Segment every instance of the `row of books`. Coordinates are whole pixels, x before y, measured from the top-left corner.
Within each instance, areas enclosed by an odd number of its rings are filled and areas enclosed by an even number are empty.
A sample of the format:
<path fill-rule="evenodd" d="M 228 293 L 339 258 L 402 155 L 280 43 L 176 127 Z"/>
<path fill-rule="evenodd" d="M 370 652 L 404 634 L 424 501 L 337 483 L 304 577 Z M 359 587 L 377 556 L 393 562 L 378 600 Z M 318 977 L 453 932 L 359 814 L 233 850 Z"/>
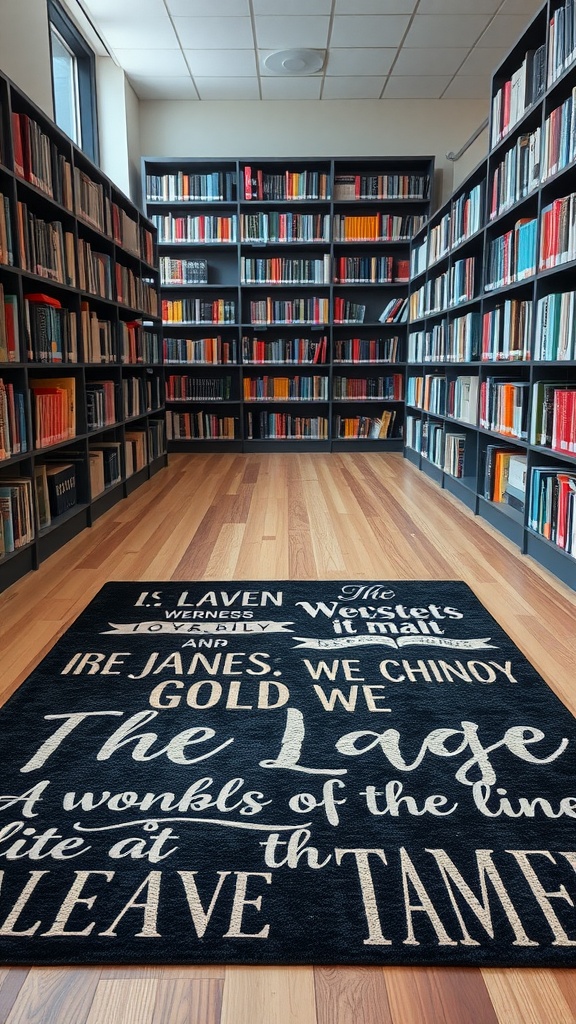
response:
<path fill-rule="evenodd" d="M 395 410 L 383 410 L 381 416 L 357 416 L 351 417 L 336 415 L 333 419 L 333 436 L 339 439 L 365 439 L 380 440 L 387 439 L 400 435 L 395 433 L 395 429 L 397 418 Z"/>
<path fill-rule="evenodd" d="M 137 274 L 130 268 L 116 261 L 115 268 L 116 300 L 120 303 L 134 310 L 141 310 L 149 316 L 157 316 L 159 311 L 157 291 L 153 283 Z"/>
<path fill-rule="evenodd" d="M 230 400 L 232 396 L 232 378 L 228 376 L 209 377 L 205 376 L 198 376 L 194 377 L 170 374 L 166 380 L 166 400 L 170 402 L 216 400 L 221 401 Z"/>
<path fill-rule="evenodd" d="M 241 284 L 285 284 L 289 285 L 306 283 L 315 284 L 330 284 L 332 277 L 330 255 L 326 254 L 319 258 L 306 258 L 274 257 L 266 258 L 241 256 L 240 261 Z"/>
<path fill-rule="evenodd" d="M 296 297 L 289 299 L 276 299 L 270 296 L 260 300 L 250 301 L 250 323 L 255 324 L 303 324 L 309 323 L 326 324 L 329 319 L 329 300 L 325 297 Z"/>
<path fill-rule="evenodd" d="M 162 298 L 161 305 L 162 319 L 164 323 L 209 324 L 232 324 L 236 322 L 236 304 L 233 299 L 219 298 L 209 300 L 198 297 L 170 300 Z"/>
<path fill-rule="evenodd" d="M 334 263 L 334 280 L 338 283 L 366 283 L 375 284 L 408 282 L 410 274 L 409 260 L 388 256 L 362 255 L 364 256 L 336 257 Z"/>
<path fill-rule="evenodd" d="M 540 99 L 546 89 L 546 48 L 543 44 L 536 49 L 528 50 L 521 64 L 497 90 L 492 100 L 492 116 L 491 147 L 496 146 L 511 130 L 529 108 Z"/>
<path fill-rule="evenodd" d="M 236 172 L 222 170 L 197 173 L 180 170 L 161 174 L 147 173 L 146 178 L 146 194 L 147 202 L 197 201 L 201 202 L 224 201 L 230 202 L 236 200 L 237 190 Z"/>
<path fill-rule="evenodd" d="M 408 363 L 438 362 L 448 362 L 461 363 L 473 361 L 478 358 L 480 327 L 480 313 L 471 311 L 466 314 L 456 318 L 449 323 L 445 319 L 424 330 L 410 332 L 408 342 Z"/>
<path fill-rule="evenodd" d="M 70 163 L 36 121 L 25 114 L 13 111 L 12 116 L 12 134 L 14 169 L 15 173 L 67 208 L 72 211 L 72 171 Z"/>
<path fill-rule="evenodd" d="M 127 419 L 145 414 L 159 409 L 162 403 L 161 382 L 159 376 L 135 376 L 123 377 L 121 384 L 124 418 Z"/>
<path fill-rule="evenodd" d="M 81 290 L 109 300 L 114 301 L 112 267 L 112 258 L 109 254 L 94 250 L 89 242 L 84 239 L 79 239 L 77 251 L 78 259 L 79 285 Z"/>
<path fill-rule="evenodd" d="M 368 378 L 340 376 L 336 375 L 333 379 L 333 399 L 339 399 L 364 400 L 381 399 L 392 401 L 399 401 L 403 399 L 404 386 L 403 375 L 398 373 L 387 376 L 380 376 Z"/>
<path fill-rule="evenodd" d="M 0 378 L 0 461 L 28 451 L 28 442 L 26 418 L 26 400 L 24 391 L 20 388 L 14 386 L 13 382 Z"/>
<path fill-rule="evenodd" d="M 537 381 L 533 386 L 530 427 L 530 442 L 564 454 L 574 455 L 576 451 L 576 387 L 565 381 Z"/>
<path fill-rule="evenodd" d="M 225 216 L 198 214 L 192 214 L 175 216 L 171 213 L 165 215 L 155 214 L 150 218 L 158 233 L 157 238 L 159 243 L 233 243 L 237 241 L 237 218 L 233 216 Z"/>
<path fill-rule="evenodd" d="M 480 383 L 479 423 L 482 428 L 494 431 L 500 434 L 525 440 L 528 436 L 528 409 L 530 390 L 530 384 L 526 381 L 512 381 L 508 379 L 489 376 Z"/>
<path fill-rule="evenodd" d="M 451 213 L 451 248 L 457 245 L 478 231 L 482 225 L 484 208 L 484 181 L 464 192 L 453 201 Z"/>
<path fill-rule="evenodd" d="M 329 429 L 327 417 L 318 416 L 303 416 L 285 412 L 272 413 L 267 411 L 254 412 L 248 411 L 246 415 L 246 437 L 250 440 L 327 440 Z"/>
<path fill-rule="evenodd" d="M 481 361 L 525 361 L 530 359 L 532 316 L 532 300 L 509 299 L 484 313 L 482 319 Z"/>
<path fill-rule="evenodd" d="M 88 432 L 114 425 L 119 420 L 120 398 L 121 391 L 119 381 L 109 380 L 87 381 L 85 388 L 86 428 Z"/>
<path fill-rule="evenodd" d="M 531 474 L 531 485 L 528 506 L 528 523 L 529 527 L 572 555 L 576 555 L 576 474 L 572 472 L 561 472 L 547 466 L 533 468 Z"/>
<path fill-rule="evenodd" d="M 179 412 L 168 409 L 166 413 L 166 435 L 168 441 L 177 440 L 204 440 L 208 439 L 233 440 L 236 435 L 236 421 L 234 417 L 205 411 L 189 412 Z"/>
<path fill-rule="evenodd" d="M 538 126 L 533 132 L 520 135 L 513 145 L 507 150 L 499 164 L 495 167 L 491 184 L 489 218 L 494 219 L 536 189 L 540 183 L 541 165 L 541 130 Z"/>
<path fill-rule="evenodd" d="M 0 363 L 15 362 L 20 362 L 20 346 L 17 295 L 6 293 L 0 281 Z"/>
<path fill-rule="evenodd" d="M 449 272 L 445 272 L 427 280 L 421 287 L 410 294 L 409 303 L 409 314 L 411 322 L 430 315 L 441 312 L 448 308 L 449 302 Z"/>
<path fill-rule="evenodd" d="M 549 114 L 545 121 L 543 139 L 541 179 L 544 181 L 564 168 L 576 158 L 576 86 L 563 103 Z"/>
<path fill-rule="evenodd" d="M 35 538 L 35 525 L 32 483 L 31 478 L 19 477 L 0 477 L 0 557 L 23 547 Z"/>
<path fill-rule="evenodd" d="M 328 377 L 318 375 L 298 375 L 291 377 L 265 375 L 261 377 L 244 377 L 243 384 L 243 396 L 245 401 L 256 401 L 265 400 L 279 401 L 283 400 L 296 401 L 328 400 Z"/>
<path fill-rule="evenodd" d="M 539 270 L 551 268 L 570 261 L 576 259 L 576 192 L 569 195 L 558 198 L 543 208 L 540 215 L 541 219 L 539 265 Z"/>
<path fill-rule="evenodd" d="M 327 358 L 328 342 L 327 336 L 316 338 L 280 338 L 264 339 L 244 336 L 242 340 L 242 360 L 244 364 L 270 363 L 313 364 L 326 363 Z"/>
<path fill-rule="evenodd" d="M 219 336 L 194 339 L 163 337 L 163 361 L 167 364 L 213 364 L 224 365 L 238 363 L 238 345 L 236 339 L 224 339 Z"/>
<path fill-rule="evenodd" d="M 0 264 L 11 266 L 14 265 L 14 251 L 10 205 L 9 197 L 0 192 Z"/>
<path fill-rule="evenodd" d="M 34 423 L 34 445 L 37 450 L 76 437 L 76 381 L 74 376 L 66 377 L 29 378 L 28 383 L 31 392 Z"/>
<path fill-rule="evenodd" d="M 538 220 L 534 218 L 522 218 L 515 222 L 514 227 L 502 235 L 492 239 L 488 243 L 485 289 L 488 291 L 527 279 L 535 273 L 537 260 L 536 246 L 538 226 Z"/>
<path fill-rule="evenodd" d="M 279 201 L 302 200 L 325 200 L 329 198 L 330 188 L 330 182 L 329 175 L 321 171 L 312 169 L 306 169 L 299 171 L 286 170 L 282 172 L 272 172 L 259 168 L 255 168 L 250 165 L 244 165 L 244 199 L 248 200 Z"/>
<path fill-rule="evenodd" d="M 431 227 L 428 238 L 428 266 L 431 266 L 449 252 L 451 243 L 451 216 L 449 211 L 441 217 L 439 222 Z"/>
<path fill-rule="evenodd" d="M 77 316 L 76 312 L 63 307 L 59 300 L 42 293 L 30 293 L 24 297 L 24 325 L 26 354 L 29 361 L 47 363 L 78 362 Z M 23 359 L 23 354 L 18 346 L 17 356 Z"/>
<path fill-rule="evenodd" d="M 553 293 L 538 300 L 536 314 L 536 324 L 534 348 L 534 359 L 548 361 L 568 361 L 576 359 L 576 292 L 570 291 L 562 293 Z"/>
<path fill-rule="evenodd" d="M 334 363 L 390 363 L 398 361 L 400 348 L 400 338 L 395 335 L 385 338 L 357 338 L 345 339 L 335 338 L 334 343 Z"/>
<path fill-rule="evenodd" d="M 59 300 L 42 293 L 31 293 L 24 296 L 24 351 L 21 346 L 17 310 L 17 296 L 5 294 L 0 283 L 0 363 L 25 361 L 47 363 L 77 363 L 79 358 L 78 329 L 78 317 L 76 311 L 63 307 Z M 90 363 L 158 363 L 160 359 L 160 342 L 157 332 L 145 330 L 140 321 L 118 322 L 119 352 L 115 343 L 116 325 L 100 317 L 83 300 L 80 316 L 83 361 Z"/>
<path fill-rule="evenodd" d="M 208 283 L 208 260 L 200 258 L 177 258 L 166 256 L 160 256 L 159 260 L 160 278 L 162 285 L 195 285 Z"/>
<path fill-rule="evenodd" d="M 48 222 L 37 216 L 21 201 L 17 203 L 18 226 L 19 258 L 22 269 L 61 284 L 76 286 L 75 253 L 76 247 L 73 232 L 64 230 L 61 220 Z"/>
<path fill-rule="evenodd" d="M 263 211 L 240 215 L 241 241 L 263 244 L 276 243 L 321 242 L 329 243 L 330 239 L 330 215 L 320 213 L 310 214 L 293 211 L 283 212 L 276 211 L 264 212 Z"/>
<path fill-rule="evenodd" d="M 359 174 L 336 174 L 334 180 L 334 199 L 347 201 L 354 200 L 372 200 L 405 199 L 425 200 L 429 197 L 430 187 L 430 176 L 421 174 L 361 173 Z"/>
<path fill-rule="evenodd" d="M 75 167 L 74 172 L 75 204 L 77 215 L 89 224 L 108 236 L 112 237 L 112 222 L 111 201 L 102 183 L 95 181 L 85 172 L 81 168 Z"/>
<path fill-rule="evenodd" d="M 573 0 L 564 0 L 554 11 L 550 19 L 548 37 L 548 68 L 547 81 L 550 86 L 571 65 L 576 57 L 576 14 Z"/>
<path fill-rule="evenodd" d="M 368 215 L 336 214 L 333 219 L 333 238 L 334 242 L 379 241 L 408 241 L 424 225 L 424 217 L 419 215 L 397 215 L 381 213 Z"/>

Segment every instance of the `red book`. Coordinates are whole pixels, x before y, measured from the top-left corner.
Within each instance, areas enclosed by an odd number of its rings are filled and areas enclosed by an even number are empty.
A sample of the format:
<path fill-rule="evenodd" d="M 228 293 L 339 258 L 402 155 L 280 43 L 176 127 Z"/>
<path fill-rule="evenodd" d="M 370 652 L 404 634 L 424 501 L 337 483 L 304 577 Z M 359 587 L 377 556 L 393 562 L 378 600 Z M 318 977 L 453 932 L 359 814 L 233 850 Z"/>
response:
<path fill-rule="evenodd" d="M 24 168 L 24 155 L 21 130 L 20 114 L 13 112 L 12 114 L 13 154 L 14 172 L 23 178 L 25 177 Z"/>
<path fill-rule="evenodd" d="M 252 183 L 251 166 L 245 166 L 244 171 L 244 189 L 245 199 L 248 200 L 252 199 Z"/>

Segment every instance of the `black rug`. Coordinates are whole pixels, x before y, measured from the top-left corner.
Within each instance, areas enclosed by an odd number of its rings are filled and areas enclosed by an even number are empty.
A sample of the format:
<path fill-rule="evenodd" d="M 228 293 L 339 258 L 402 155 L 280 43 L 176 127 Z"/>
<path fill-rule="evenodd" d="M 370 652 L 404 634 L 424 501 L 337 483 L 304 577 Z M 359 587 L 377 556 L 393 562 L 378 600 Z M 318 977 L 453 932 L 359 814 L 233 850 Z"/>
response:
<path fill-rule="evenodd" d="M 576 722 L 465 585 L 452 582 L 345 582 L 109 583 L 1 711 L 0 868 L 0 961 L 6 964 L 155 963 L 569 965 L 576 964 Z"/>

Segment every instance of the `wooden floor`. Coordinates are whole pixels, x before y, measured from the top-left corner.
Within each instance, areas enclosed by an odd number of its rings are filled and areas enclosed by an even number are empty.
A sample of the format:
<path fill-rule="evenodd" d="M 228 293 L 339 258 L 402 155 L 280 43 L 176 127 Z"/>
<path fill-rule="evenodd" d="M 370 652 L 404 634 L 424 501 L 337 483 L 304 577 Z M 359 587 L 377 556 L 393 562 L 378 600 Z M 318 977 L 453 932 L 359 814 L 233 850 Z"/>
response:
<path fill-rule="evenodd" d="M 575 715 L 576 596 L 427 480 L 398 455 L 361 454 L 343 455 L 172 455 L 169 467 L 0 598 L 1 699 L 8 697 L 107 580 L 278 579 L 464 579 Z M 576 970 L 309 968 L 0 969 L 0 1024 L 362 1024 L 576 1024 Z"/>

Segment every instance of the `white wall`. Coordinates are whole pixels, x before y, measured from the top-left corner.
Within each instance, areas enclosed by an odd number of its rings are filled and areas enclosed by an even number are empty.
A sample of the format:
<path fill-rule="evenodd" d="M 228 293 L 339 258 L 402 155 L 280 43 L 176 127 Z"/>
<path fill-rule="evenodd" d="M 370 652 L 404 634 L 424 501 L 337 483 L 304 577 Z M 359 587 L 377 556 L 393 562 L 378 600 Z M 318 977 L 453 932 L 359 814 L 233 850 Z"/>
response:
<path fill-rule="evenodd" d="M 446 152 L 458 150 L 488 115 L 488 98 L 484 101 L 429 100 L 279 101 L 202 101 L 140 101 L 140 143 L 145 156 L 226 157 L 242 158 L 273 157 L 434 155 L 438 173 L 436 204 L 443 202 L 452 193 L 455 177 L 454 163 L 446 159 Z M 470 169 L 481 159 L 474 154 Z M 479 140 L 485 151 L 486 141 Z"/>
<path fill-rule="evenodd" d="M 53 117 L 52 85 L 47 6 L 45 0 L 0 0 L 0 69 L 49 116 Z"/>

